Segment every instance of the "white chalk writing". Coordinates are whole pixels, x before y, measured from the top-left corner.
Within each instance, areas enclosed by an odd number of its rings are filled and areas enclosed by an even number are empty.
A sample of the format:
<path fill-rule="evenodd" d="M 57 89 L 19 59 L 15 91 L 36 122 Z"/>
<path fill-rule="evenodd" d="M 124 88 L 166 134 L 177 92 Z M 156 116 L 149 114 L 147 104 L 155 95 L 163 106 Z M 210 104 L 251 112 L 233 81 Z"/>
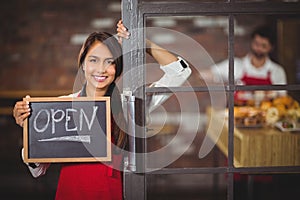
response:
<path fill-rule="evenodd" d="M 50 111 L 46 109 L 41 109 L 36 115 L 33 120 L 33 125 L 34 129 L 36 132 L 41 133 L 45 132 L 49 126 L 50 122 L 51 124 L 51 133 L 55 135 L 56 129 L 56 124 L 60 122 L 64 122 L 64 126 L 66 131 L 68 132 L 73 131 L 77 131 L 78 129 L 76 125 L 73 126 L 75 127 L 70 127 L 71 117 L 72 116 L 78 116 L 79 113 L 79 115 L 78 120 L 79 118 L 79 130 L 82 131 L 84 122 L 85 122 L 87 126 L 89 131 L 90 131 L 95 121 L 98 108 L 98 106 L 93 106 L 93 113 L 88 116 L 85 110 L 81 108 L 79 110 L 72 108 L 67 108 L 65 111 L 61 109 L 50 109 Z"/>

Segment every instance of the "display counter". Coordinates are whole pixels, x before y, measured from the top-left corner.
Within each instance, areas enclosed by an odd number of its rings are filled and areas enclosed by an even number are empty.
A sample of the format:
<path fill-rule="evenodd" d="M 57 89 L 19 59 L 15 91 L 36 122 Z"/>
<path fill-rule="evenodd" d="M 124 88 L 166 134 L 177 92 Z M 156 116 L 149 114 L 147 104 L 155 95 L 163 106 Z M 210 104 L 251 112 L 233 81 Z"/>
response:
<path fill-rule="evenodd" d="M 283 132 L 276 127 L 264 126 L 263 127 L 247 128 L 234 128 L 234 167 L 254 167 L 277 166 L 300 166 L 300 132 Z M 221 151 L 228 157 L 228 119 L 224 115 L 225 111 L 216 111 L 210 108 L 207 110 L 208 118 L 208 123 L 214 124 L 208 129 L 207 133 L 211 139 L 215 142 Z M 221 133 L 217 131 L 219 126 L 222 126 Z"/>

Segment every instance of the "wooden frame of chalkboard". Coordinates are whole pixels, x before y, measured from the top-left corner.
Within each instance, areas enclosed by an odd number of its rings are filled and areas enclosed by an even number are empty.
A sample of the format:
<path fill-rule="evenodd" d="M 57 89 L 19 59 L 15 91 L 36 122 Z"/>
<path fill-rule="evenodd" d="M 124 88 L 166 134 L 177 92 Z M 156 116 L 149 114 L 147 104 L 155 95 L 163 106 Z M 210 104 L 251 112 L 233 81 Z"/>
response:
<path fill-rule="evenodd" d="M 111 161 L 111 118 L 110 97 L 97 97 L 93 98 L 85 97 L 35 97 L 33 98 L 24 98 L 23 101 L 28 101 L 31 109 L 31 115 L 24 121 L 23 132 L 24 156 L 24 162 L 29 163 L 33 162 L 38 163 L 69 162 L 86 162 Z"/>

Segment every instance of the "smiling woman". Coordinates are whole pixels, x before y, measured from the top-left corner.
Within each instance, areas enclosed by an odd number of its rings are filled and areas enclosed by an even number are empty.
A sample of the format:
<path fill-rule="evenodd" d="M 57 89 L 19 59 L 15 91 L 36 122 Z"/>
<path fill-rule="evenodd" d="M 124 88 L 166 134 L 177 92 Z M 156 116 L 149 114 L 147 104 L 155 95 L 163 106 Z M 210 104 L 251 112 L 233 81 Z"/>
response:
<path fill-rule="evenodd" d="M 93 44 L 89 52 L 86 57 L 84 64 L 82 67 L 84 71 L 86 79 L 87 79 L 87 88 L 86 86 L 88 96 L 93 96 L 104 95 L 109 85 L 114 81 L 116 72 L 115 67 L 114 60 L 112 55 L 108 48 L 103 43 L 97 42 Z"/>
<path fill-rule="evenodd" d="M 112 161 L 104 164 L 99 162 L 95 163 L 81 163 L 75 164 L 67 163 L 62 165 L 59 181 L 57 188 L 56 195 L 56 200 L 77 199 L 82 199 L 83 197 L 87 199 L 122 199 L 122 185 L 120 169 L 122 165 L 122 155 L 119 151 L 127 147 L 127 135 L 123 130 L 120 123 L 124 123 L 123 114 L 120 104 L 121 103 L 119 91 L 115 86 L 114 80 L 121 75 L 122 69 L 122 52 L 121 47 L 115 37 L 108 33 L 104 32 L 95 32 L 90 34 L 83 45 L 79 55 L 78 63 L 80 70 L 84 70 L 85 83 L 79 92 L 69 95 L 69 97 L 98 97 L 109 96 L 113 100 L 110 106 L 114 106 L 114 116 L 111 120 L 111 140 L 114 145 L 112 148 Z M 14 110 L 14 115 L 17 123 L 22 126 L 24 121 L 31 113 L 28 102 L 24 101 L 16 102 Z M 37 163 L 34 168 L 29 165 L 30 171 L 35 178 L 45 174 L 49 166 L 47 163 Z M 62 111 L 55 111 L 51 112 L 42 111 L 44 113 L 53 114 L 52 120 L 56 121 L 61 121 L 64 115 L 55 116 L 58 112 L 62 115 Z"/>
<path fill-rule="evenodd" d="M 86 88 L 87 96 L 103 96 L 107 91 L 109 86 L 122 72 L 122 52 L 121 48 L 119 44 L 115 44 L 116 40 L 111 34 L 105 33 L 92 33 L 87 39 L 81 50 L 79 58 L 79 67 L 84 71 L 84 75 L 86 80 Z"/>
<path fill-rule="evenodd" d="M 56 200 L 79 199 L 97 199 L 118 200 L 122 200 L 122 174 L 121 174 L 123 154 L 121 152 L 125 153 L 128 137 L 126 133 L 125 120 L 123 115 L 121 98 L 120 93 L 115 83 L 116 79 L 121 75 L 123 67 L 122 58 L 122 49 L 118 40 L 111 34 L 104 32 L 95 32 L 90 34 L 84 43 L 80 51 L 78 59 L 78 66 L 84 77 L 83 87 L 77 92 L 67 96 L 72 97 L 100 97 L 107 96 L 111 98 L 110 105 L 112 110 L 111 123 L 112 161 L 104 163 L 66 163 L 62 165 L 59 181 L 56 193 Z M 146 46 L 152 50 L 147 51 L 160 65 L 165 74 L 161 79 L 156 82 L 153 86 L 158 86 L 162 85 L 172 87 L 180 86 L 185 82 L 192 72 L 187 62 L 148 40 Z M 14 109 L 14 114 L 17 124 L 22 126 L 26 118 L 33 112 L 30 108 L 29 103 L 24 100 L 16 103 Z M 29 165 L 29 170 L 35 178 L 45 174 L 49 166 L 47 163 L 38 163 L 35 165 Z M 149 105 L 153 108 L 165 101 L 170 95 L 161 95 L 154 95 Z M 63 119 L 63 115 L 55 115 L 59 113 L 62 114 L 62 111 L 58 111 L 48 112 L 43 110 L 43 114 L 48 115 L 47 125 L 49 120 L 59 121 Z M 118 35 L 126 40 L 129 36 L 129 33 L 120 20 L 118 24 Z M 38 130 L 42 129 L 44 127 L 39 127 Z M 70 114 L 64 114 L 65 117 Z M 92 123 L 91 119 L 88 123 Z M 71 128 L 76 129 L 72 125 Z"/>

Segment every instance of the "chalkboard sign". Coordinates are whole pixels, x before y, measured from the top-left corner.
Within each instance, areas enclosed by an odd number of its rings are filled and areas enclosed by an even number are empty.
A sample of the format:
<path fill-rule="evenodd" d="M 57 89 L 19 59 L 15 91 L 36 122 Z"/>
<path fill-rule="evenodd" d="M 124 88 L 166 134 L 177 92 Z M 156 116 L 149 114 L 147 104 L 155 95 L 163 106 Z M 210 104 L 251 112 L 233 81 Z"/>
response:
<path fill-rule="evenodd" d="M 42 98 L 25 98 L 24 100 L 29 102 L 31 110 L 31 115 L 25 120 L 23 130 L 24 154 L 24 162 L 37 162 L 41 163 L 50 162 L 84 162 L 111 161 L 111 122 L 110 101 L 110 97 L 101 97 L 95 98 L 81 97 L 71 98 L 73 97 L 63 98 L 44 97 Z"/>

